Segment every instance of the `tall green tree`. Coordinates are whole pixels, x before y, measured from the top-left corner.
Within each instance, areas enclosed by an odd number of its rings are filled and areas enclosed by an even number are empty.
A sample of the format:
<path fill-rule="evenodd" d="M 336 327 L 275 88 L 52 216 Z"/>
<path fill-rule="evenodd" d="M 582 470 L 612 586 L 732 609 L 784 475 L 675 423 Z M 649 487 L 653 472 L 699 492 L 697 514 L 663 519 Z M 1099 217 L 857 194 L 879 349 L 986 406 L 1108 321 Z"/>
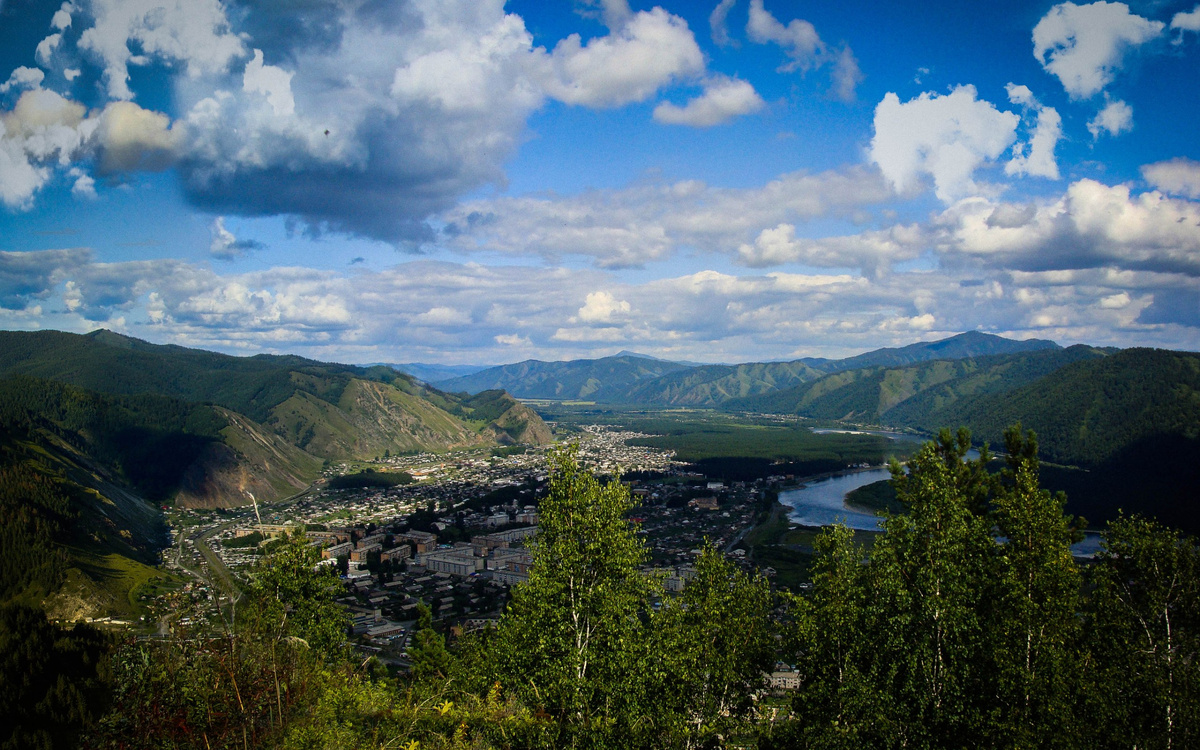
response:
<path fill-rule="evenodd" d="M 864 551 L 855 544 L 853 531 L 841 524 L 824 528 L 816 539 L 810 594 L 792 599 L 793 641 L 789 650 L 793 652 L 801 681 L 792 701 L 793 714 L 802 718 L 801 725 L 793 727 L 792 745 L 828 748 L 859 748 L 876 742 L 895 733 L 890 726 L 890 696 L 878 690 L 871 673 L 875 643 L 867 617 L 868 605 L 869 568 L 864 565 Z"/>
<path fill-rule="evenodd" d="M 434 629 L 431 610 L 422 602 L 417 608 L 418 618 L 413 637 L 413 643 L 409 650 L 413 676 L 419 679 L 444 679 L 450 675 L 452 658 L 446 647 L 444 637 Z"/>
<path fill-rule="evenodd" d="M 617 480 L 602 484 L 579 464 L 577 446 L 552 452 L 549 494 L 539 503 L 539 533 L 534 544 L 534 563 L 527 582 L 515 588 L 510 606 L 500 621 L 493 648 L 496 677 L 507 691 L 514 691 L 524 703 L 555 718 L 563 732 L 561 743 L 584 747 L 604 742 L 603 737 L 631 736 L 648 710 L 644 676 L 648 649 L 647 604 L 654 583 L 638 571 L 648 554 L 626 519 L 633 503 L 628 489 Z"/>
<path fill-rule="evenodd" d="M 1090 678 L 1086 695 L 1092 733 L 1089 737 L 1092 747 L 1128 747 L 1174 749 L 1200 746 L 1200 550 L 1195 541 L 1145 518 L 1121 518 L 1109 525 L 1093 571 L 1094 592 L 1089 607 Z"/>
<path fill-rule="evenodd" d="M 991 689 L 994 693 L 992 742 L 999 747 L 1025 748 L 1070 746 L 1078 732 L 1074 725 L 1075 679 L 1079 672 L 1080 604 L 1081 575 L 1069 547 L 1080 536 L 1071 519 L 1064 514 L 1065 495 L 1053 495 L 1040 487 L 1036 436 L 1031 432 L 1023 433 L 1019 424 L 1005 432 L 1007 468 L 1002 489 L 996 493 L 991 516 L 1003 541 L 999 548 L 987 620 L 993 672 Z"/>
<path fill-rule="evenodd" d="M 979 616 L 994 545 L 989 522 L 982 513 L 995 484 L 986 470 L 987 450 L 977 459 L 967 459 L 971 438 L 962 430 L 954 437 L 944 430 L 936 442 L 927 443 L 909 461 L 906 472 L 893 464 L 893 482 L 905 512 L 886 519 L 884 533 L 872 549 L 867 616 L 873 647 L 870 671 L 879 691 L 889 695 L 895 709 L 888 726 L 898 734 L 886 739 L 887 745 L 958 748 L 981 740 L 979 665 L 986 655 L 983 647 L 984 625 Z"/>
<path fill-rule="evenodd" d="M 763 674 L 771 669 L 776 659 L 775 627 L 770 618 L 774 598 L 765 577 L 748 575 L 727 561 L 711 544 L 706 544 L 695 564 L 695 572 L 679 597 L 665 600 L 654 620 L 652 671 L 661 681 L 655 692 L 654 712 L 664 734 L 671 733 L 685 748 L 702 747 L 745 727 L 744 720 L 754 708 L 753 696 L 763 684 Z"/>

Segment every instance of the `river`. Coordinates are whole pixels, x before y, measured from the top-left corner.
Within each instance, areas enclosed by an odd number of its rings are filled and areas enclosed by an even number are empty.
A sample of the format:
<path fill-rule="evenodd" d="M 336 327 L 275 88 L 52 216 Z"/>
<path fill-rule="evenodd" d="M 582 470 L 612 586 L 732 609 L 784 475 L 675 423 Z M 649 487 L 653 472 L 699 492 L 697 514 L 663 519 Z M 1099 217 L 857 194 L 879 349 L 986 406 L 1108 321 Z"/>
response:
<path fill-rule="evenodd" d="M 879 468 L 852 470 L 824 478 L 807 482 L 801 487 L 780 492 L 779 502 L 792 508 L 789 517 L 792 522 L 803 526 L 816 527 L 841 523 L 854 530 L 882 531 L 881 518 L 868 511 L 857 509 L 845 504 L 846 495 L 856 489 L 872 483 L 890 478 L 890 471 L 886 468 Z M 1100 548 L 1100 535 L 1094 532 L 1087 532 L 1084 540 L 1072 547 L 1072 553 L 1077 557 L 1091 557 Z M 923 440 L 915 436 L 870 430 L 870 434 L 880 434 L 895 440 Z M 848 432 L 868 432 L 830 429 L 820 430 L 814 429 L 813 433 Z M 970 457 L 978 457 L 978 452 L 971 451 Z"/>

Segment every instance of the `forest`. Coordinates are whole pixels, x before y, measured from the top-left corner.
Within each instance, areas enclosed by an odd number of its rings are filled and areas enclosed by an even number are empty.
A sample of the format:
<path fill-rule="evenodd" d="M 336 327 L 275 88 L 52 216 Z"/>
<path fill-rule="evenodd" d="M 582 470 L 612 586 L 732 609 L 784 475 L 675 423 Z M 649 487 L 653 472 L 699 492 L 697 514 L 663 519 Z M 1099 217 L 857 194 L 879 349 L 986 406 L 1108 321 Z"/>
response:
<path fill-rule="evenodd" d="M 641 572 L 647 551 L 629 518 L 635 501 L 620 481 L 602 482 L 580 467 L 570 447 L 553 454 L 550 490 L 540 503 L 541 525 L 530 581 L 517 587 L 497 627 L 448 641 L 423 612 L 411 651 L 412 673 L 399 675 L 348 647 L 337 578 L 297 538 L 260 562 L 247 593 L 217 631 L 181 633 L 163 640 L 124 640 L 81 625 L 59 627 L 27 605 L 8 605 L 0 615 L 1 714 L 12 718 L 0 735 L 2 748 L 622 748 L 629 747 L 886 748 L 1186 748 L 1200 744 L 1200 551 L 1195 540 L 1148 519 L 1124 516 L 1109 524 L 1096 559 L 1081 564 L 1070 555 L 1080 524 L 1063 513 L 1064 497 L 1041 489 L 1036 436 L 1015 426 L 1005 433 L 1006 468 L 992 473 L 987 452 L 971 460 L 969 434 L 944 431 L 892 474 L 900 512 L 887 518 L 884 533 L 867 550 L 842 526 L 827 527 L 817 538 L 811 587 L 797 594 L 772 590 L 763 576 L 737 567 L 709 546 L 697 559 L 695 576 L 677 597 L 664 593 L 661 580 Z M 782 693 L 765 690 L 764 676 L 780 661 L 796 669 L 799 687 Z"/>

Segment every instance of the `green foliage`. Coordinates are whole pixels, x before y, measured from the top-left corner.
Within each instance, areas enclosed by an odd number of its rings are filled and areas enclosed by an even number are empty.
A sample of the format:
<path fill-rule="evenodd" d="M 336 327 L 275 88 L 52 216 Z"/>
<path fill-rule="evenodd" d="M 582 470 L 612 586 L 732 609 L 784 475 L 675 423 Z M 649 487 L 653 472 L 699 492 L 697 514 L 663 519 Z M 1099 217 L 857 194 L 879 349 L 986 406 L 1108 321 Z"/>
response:
<path fill-rule="evenodd" d="M 653 584 L 638 571 L 648 555 L 625 518 L 633 503 L 627 488 L 616 481 L 603 485 L 578 465 L 576 446 L 553 453 L 549 495 L 539 502 L 540 530 L 534 546 L 534 563 L 528 582 L 514 590 L 512 601 L 499 626 L 494 645 L 496 678 L 523 702 L 555 717 L 571 743 L 582 737 L 632 731 L 632 726 L 646 708 L 642 686 L 629 676 L 638 674 L 646 657 L 645 608 Z"/>
<path fill-rule="evenodd" d="M 248 594 L 247 623 L 253 632 L 262 634 L 277 642 L 289 638 L 301 639 L 313 653 L 324 658 L 334 658 L 345 645 L 349 622 L 346 611 L 333 600 L 343 591 L 335 571 L 328 565 L 319 565 L 320 551 L 309 545 L 301 533 L 284 540 L 283 544 L 257 565 Z"/>
<path fill-rule="evenodd" d="M 1195 747 L 1200 741 L 1200 550 L 1195 541 L 1144 518 L 1122 518 L 1110 525 L 1091 577 L 1095 589 L 1088 606 L 1089 683 L 1086 692 L 1088 741 L 1096 748 L 1130 747 L 1163 748 Z"/>
<path fill-rule="evenodd" d="M 1065 498 L 1040 488 L 1036 437 L 1016 426 L 1005 432 L 1007 468 L 1004 474 L 1004 487 L 997 493 L 991 518 L 1004 541 L 994 574 L 993 610 L 987 614 L 990 632 L 986 633 L 994 668 L 995 700 L 992 723 L 996 744 L 1012 747 L 1053 747 L 1070 746 L 1064 735 L 1078 731 L 1072 723 L 1079 663 L 1081 574 L 1070 553 L 1070 545 L 1081 537 L 1070 518 L 1063 513 Z"/>
<path fill-rule="evenodd" d="M 962 431 L 954 438 L 944 431 L 937 442 L 927 443 L 910 461 L 906 473 L 893 468 L 897 495 L 907 512 L 885 520 L 885 532 L 873 546 L 866 618 L 870 632 L 875 632 L 872 672 L 891 706 L 888 741 L 938 747 L 967 744 L 979 741 L 979 674 L 976 667 L 986 656 L 982 646 L 983 626 L 981 610 L 987 585 L 987 568 L 993 546 L 990 523 L 977 512 L 985 506 L 991 483 L 985 470 L 987 455 L 973 462 L 964 458 L 970 446 L 969 435 Z"/>
<path fill-rule="evenodd" d="M 713 546 L 706 544 L 695 566 L 695 576 L 689 580 L 680 597 L 666 600 L 653 622 L 654 647 L 651 661 L 656 684 L 651 712 L 661 732 L 670 732 L 686 747 L 705 747 L 740 729 L 754 707 L 753 696 L 763 683 L 763 676 L 774 664 L 776 650 L 771 612 L 774 598 L 764 577 L 750 577 L 728 562 Z"/>
<path fill-rule="evenodd" d="M 420 603 L 417 610 L 418 616 L 412 644 L 409 649 L 409 657 L 413 675 L 417 680 L 444 679 L 450 675 L 451 655 L 445 646 L 444 637 L 434 629 L 431 612 L 425 604 Z"/>
<path fill-rule="evenodd" d="M 80 624 L 70 629 L 61 628 L 49 622 L 40 610 L 21 605 L 9 605 L 0 608 L 0 694 L 0 746 L 4 750 L 46 750 L 78 747 L 82 737 L 94 730 L 109 701 L 108 653 L 112 645 L 110 638 L 89 626 Z"/>

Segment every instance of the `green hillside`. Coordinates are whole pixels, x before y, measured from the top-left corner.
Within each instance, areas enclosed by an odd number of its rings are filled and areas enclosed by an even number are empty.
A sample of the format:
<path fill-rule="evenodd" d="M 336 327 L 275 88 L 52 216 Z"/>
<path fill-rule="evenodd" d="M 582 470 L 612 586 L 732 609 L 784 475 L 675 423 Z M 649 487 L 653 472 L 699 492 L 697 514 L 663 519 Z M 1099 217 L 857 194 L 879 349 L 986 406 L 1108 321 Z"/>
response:
<path fill-rule="evenodd" d="M 44 607 L 51 616 L 68 619 L 105 614 L 135 617 L 140 610 L 134 596 L 141 585 L 167 576 L 154 568 L 158 551 L 167 541 L 167 531 L 157 508 L 138 496 L 164 493 L 168 472 L 162 470 L 200 452 L 214 441 L 215 415 L 205 413 L 206 407 L 175 408 L 164 398 L 112 399 L 62 385 L 25 378 L 0 381 L 0 601 L 16 600 Z"/>
<path fill-rule="evenodd" d="M 821 377 L 823 373 L 800 361 L 773 363 L 753 363 L 730 366 L 724 365 L 707 365 L 673 372 L 649 381 L 639 382 L 625 392 L 623 399 L 630 403 L 652 405 L 706 407 L 719 405 L 732 399 L 773 392 Z"/>
<path fill-rule="evenodd" d="M 437 382 L 437 387 L 448 391 L 474 393 L 489 390 L 504 390 L 518 398 L 528 398 L 570 400 L 581 399 L 602 401 L 623 400 L 625 391 L 641 382 L 651 380 L 666 374 L 688 369 L 688 365 L 633 355 L 623 355 L 598 359 L 551 362 L 532 360 L 490 368 L 470 375 Z"/>
<path fill-rule="evenodd" d="M 939 427 L 956 424 L 951 408 L 962 400 L 1020 387 L 1071 363 L 1084 359 L 1104 356 L 1104 352 L 1090 347 L 1076 346 L 1066 349 L 1047 349 L 966 359 L 929 361 L 900 367 L 874 367 L 837 372 L 791 388 L 754 397 L 729 401 L 724 407 L 730 410 L 796 414 L 812 418 L 831 419 L 911 427 L 934 431 Z"/>
<path fill-rule="evenodd" d="M 162 488 L 146 496 L 172 498 L 188 506 L 229 506 L 277 499 L 305 488 L 316 476 L 326 460 L 370 459 L 388 452 L 438 451 L 517 442 L 548 442 L 551 434 L 536 414 L 502 392 L 473 398 L 439 392 L 385 366 L 367 368 L 318 362 L 294 356 L 261 355 L 243 358 L 173 346 L 160 346 L 105 331 L 84 335 L 51 332 L 0 332 L 0 377 L 31 375 L 117 396 L 159 400 L 167 406 L 158 423 L 166 430 L 181 419 L 206 419 L 206 426 L 182 438 L 172 432 L 171 440 L 182 441 L 164 462 L 140 462 L 161 474 Z"/>
<path fill-rule="evenodd" d="M 832 372 L 870 367 L 894 367 L 934 360 L 956 360 L 1059 348 L 1058 344 L 1048 340 L 1034 339 L 1019 341 L 977 331 L 969 331 L 958 335 L 931 342 L 920 342 L 897 348 L 885 348 L 839 360 L 824 360 L 812 364 L 816 369 L 826 372 Z"/>

